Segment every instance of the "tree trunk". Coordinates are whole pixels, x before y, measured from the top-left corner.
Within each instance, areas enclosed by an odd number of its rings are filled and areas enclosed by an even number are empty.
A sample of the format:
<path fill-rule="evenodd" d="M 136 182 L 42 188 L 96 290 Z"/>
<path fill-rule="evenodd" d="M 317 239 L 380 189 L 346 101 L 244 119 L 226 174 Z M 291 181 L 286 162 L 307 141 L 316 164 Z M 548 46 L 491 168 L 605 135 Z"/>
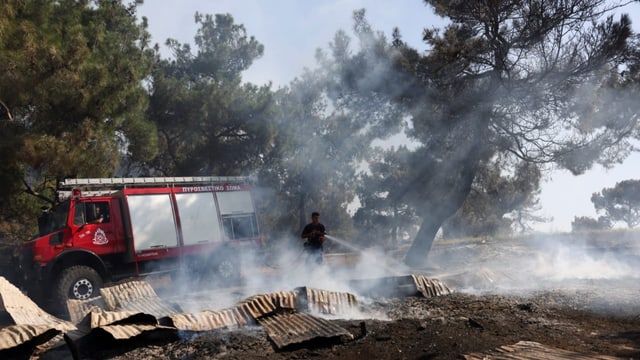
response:
<path fill-rule="evenodd" d="M 430 197 L 426 199 L 424 205 L 422 212 L 424 214 L 422 223 L 419 230 L 414 239 L 412 245 L 405 256 L 404 263 L 411 267 L 424 267 L 427 263 L 427 258 L 433 243 L 435 237 L 442 224 L 462 206 L 470 190 L 475 173 L 470 171 L 463 171 L 464 179 L 460 178 L 458 183 L 452 183 L 448 193 L 430 192 Z"/>
<path fill-rule="evenodd" d="M 412 245 L 406 255 L 404 261 L 408 266 L 415 267 L 419 267 L 426 264 L 426 258 L 429 253 L 435 237 L 440 226 L 447 219 L 436 219 L 438 218 L 427 216 L 422 222 L 419 230 L 414 239 Z"/>
<path fill-rule="evenodd" d="M 436 234 L 441 225 L 461 207 L 469 193 L 479 165 L 485 140 L 486 124 L 487 117 L 480 117 L 476 124 L 471 124 L 467 128 L 472 130 L 465 133 L 466 138 L 458 142 L 460 146 L 456 147 L 453 153 L 446 157 L 448 161 L 432 161 L 423 166 L 423 170 L 414 181 L 412 187 L 420 187 L 413 190 L 420 202 L 420 212 L 423 216 L 423 222 L 404 260 L 405 264 L 411 267 L 424 267 L 427 262 L 427 258 Z"/>

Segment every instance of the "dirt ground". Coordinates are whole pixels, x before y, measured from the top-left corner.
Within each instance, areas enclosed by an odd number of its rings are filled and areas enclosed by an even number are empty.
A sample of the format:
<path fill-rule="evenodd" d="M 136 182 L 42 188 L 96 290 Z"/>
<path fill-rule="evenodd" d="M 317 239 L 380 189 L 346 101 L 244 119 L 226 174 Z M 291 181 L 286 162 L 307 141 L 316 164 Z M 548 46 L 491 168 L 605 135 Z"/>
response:
<path fill-rule="evenodd" d="M 534 341 L 545 346 L 579 353 L 585 356 L 605 355 L 627 359 L 640 359 L 640 285 L 638 281 L 639 246 L 634 238 L 633 244 L 627 240 L 604 246 L 588 244 L 566 249 L 560 247 L 531 249 L 529 244 L 489 243 L 455 244 L 435 247 L 430 256 L 430 269 L 424 271 L 440 277 L 454 290 L 451 295 L 429 298 L 420 297 L 360 299 L 362 317 L 354 319 L 330 319 L 353 334 L 353 340 L 317 339 L 278 350 L 269 340 L 264 329 L 257 326 L 222 331 L 162 334 L 151 334 L 124 341 L 103 340 L 78 350 L 81 358 L 88 359 L 315 359 L 460 359 L 463 354 L 488 352 L 498 347 L 525 341 Z M 43 354 L 42 359 L 72 359 L 68 349 L 61 349 Z"/>
<path fill-rule="evenodd" d="M 106 343 L 83 354 L 83 358 L 107 359 L 260 359 L 264 358 L 283 359 L 458 359 L 463 354 L 488 351 L 502 345 L 514 344 L 522 340 L 534 341 L 549 346 L 586 354 L 603 354 L 627 359 L 640 357 L 640 319 L 635 315 L 600 314 L 589 310 L 575 308 L 583 295 L 588 299 L 588 294 L 575 293 L 570 295 L 545 291 L 537 295 L 523 298 L 512 296 L 454 294 L 435 298 L 384 299 L 367 305 L 371 310 L 386 312 L 391 320 L 333 320 L 353 334 L 355 340 L 343 343 L 338 341 L 330 342 L 320 340 L 276 351 L 261 328 L 244 328 L 239 330 L 181 334 L 180 338 L 152 340 L 148 338 L 117 343 Z M 56 354 L 52 353 L 44 358 L 55 358 Z"/>

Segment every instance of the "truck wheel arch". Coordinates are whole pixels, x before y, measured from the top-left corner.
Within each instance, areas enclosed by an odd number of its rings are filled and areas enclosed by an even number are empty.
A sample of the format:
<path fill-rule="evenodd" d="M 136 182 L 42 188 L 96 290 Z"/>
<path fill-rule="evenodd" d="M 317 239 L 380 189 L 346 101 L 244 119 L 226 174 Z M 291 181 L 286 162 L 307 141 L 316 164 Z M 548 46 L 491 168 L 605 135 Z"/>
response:
<path fill-rule="evenodd" d="M 73 266 L 84 265 L 92 268 L 106 281 L 108 277 L 108 272 L 106 266 L 100 257 L 96 254 L 90 251 L 77 249 L 79 250 L 72 250 L 66 251 L 60 254 L 53 260 L 50 272 L 51 280 L 55 281 L 62 271 Z"/>

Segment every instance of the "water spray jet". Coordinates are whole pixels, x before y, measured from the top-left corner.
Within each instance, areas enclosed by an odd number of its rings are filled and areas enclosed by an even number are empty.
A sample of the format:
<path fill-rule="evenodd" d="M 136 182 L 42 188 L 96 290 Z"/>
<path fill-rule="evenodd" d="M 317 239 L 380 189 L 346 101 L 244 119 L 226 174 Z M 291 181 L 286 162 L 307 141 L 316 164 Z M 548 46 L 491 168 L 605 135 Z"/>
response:
<path fill-rule="evenodd" d="M 378 260 L 375 254 L 364 249 L 359 248 L 350 243 L 346 241 L 327 234 L 325 232 L 324 236 L 328 239 L 345 247 L 361 255 L 367 255 L 371 257 L 375 260 Z M 387 266 L 385 261 L 377 261 L 377 266 L 379 266 L 390 274 L 397 275 L 401 274 L 396 270 L 398 269 L 393 269 Z M 385 260 L 389 259 L 388 256 Z"/>

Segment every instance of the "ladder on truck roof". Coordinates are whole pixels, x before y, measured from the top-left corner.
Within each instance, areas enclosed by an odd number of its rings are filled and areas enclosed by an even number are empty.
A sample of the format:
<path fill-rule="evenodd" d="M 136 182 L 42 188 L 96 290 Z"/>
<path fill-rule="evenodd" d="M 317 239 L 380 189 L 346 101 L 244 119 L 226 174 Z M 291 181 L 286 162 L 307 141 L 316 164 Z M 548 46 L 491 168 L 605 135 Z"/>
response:
<path fill-rule="evenodd" d="M 198 177 L 143 177 L 121 178 L 86 178 L 66 179 L 58 184 L 59 189 L 69 189 L 79 187 L 98 187 L 102 188 L 113 187 L 125 187 L 129 186 L 134 187 L 145 186 L 201 184 L 217 184 L 240 183 L 248 182 L 249 177 L 243 176 L 202 176 Z"/>

